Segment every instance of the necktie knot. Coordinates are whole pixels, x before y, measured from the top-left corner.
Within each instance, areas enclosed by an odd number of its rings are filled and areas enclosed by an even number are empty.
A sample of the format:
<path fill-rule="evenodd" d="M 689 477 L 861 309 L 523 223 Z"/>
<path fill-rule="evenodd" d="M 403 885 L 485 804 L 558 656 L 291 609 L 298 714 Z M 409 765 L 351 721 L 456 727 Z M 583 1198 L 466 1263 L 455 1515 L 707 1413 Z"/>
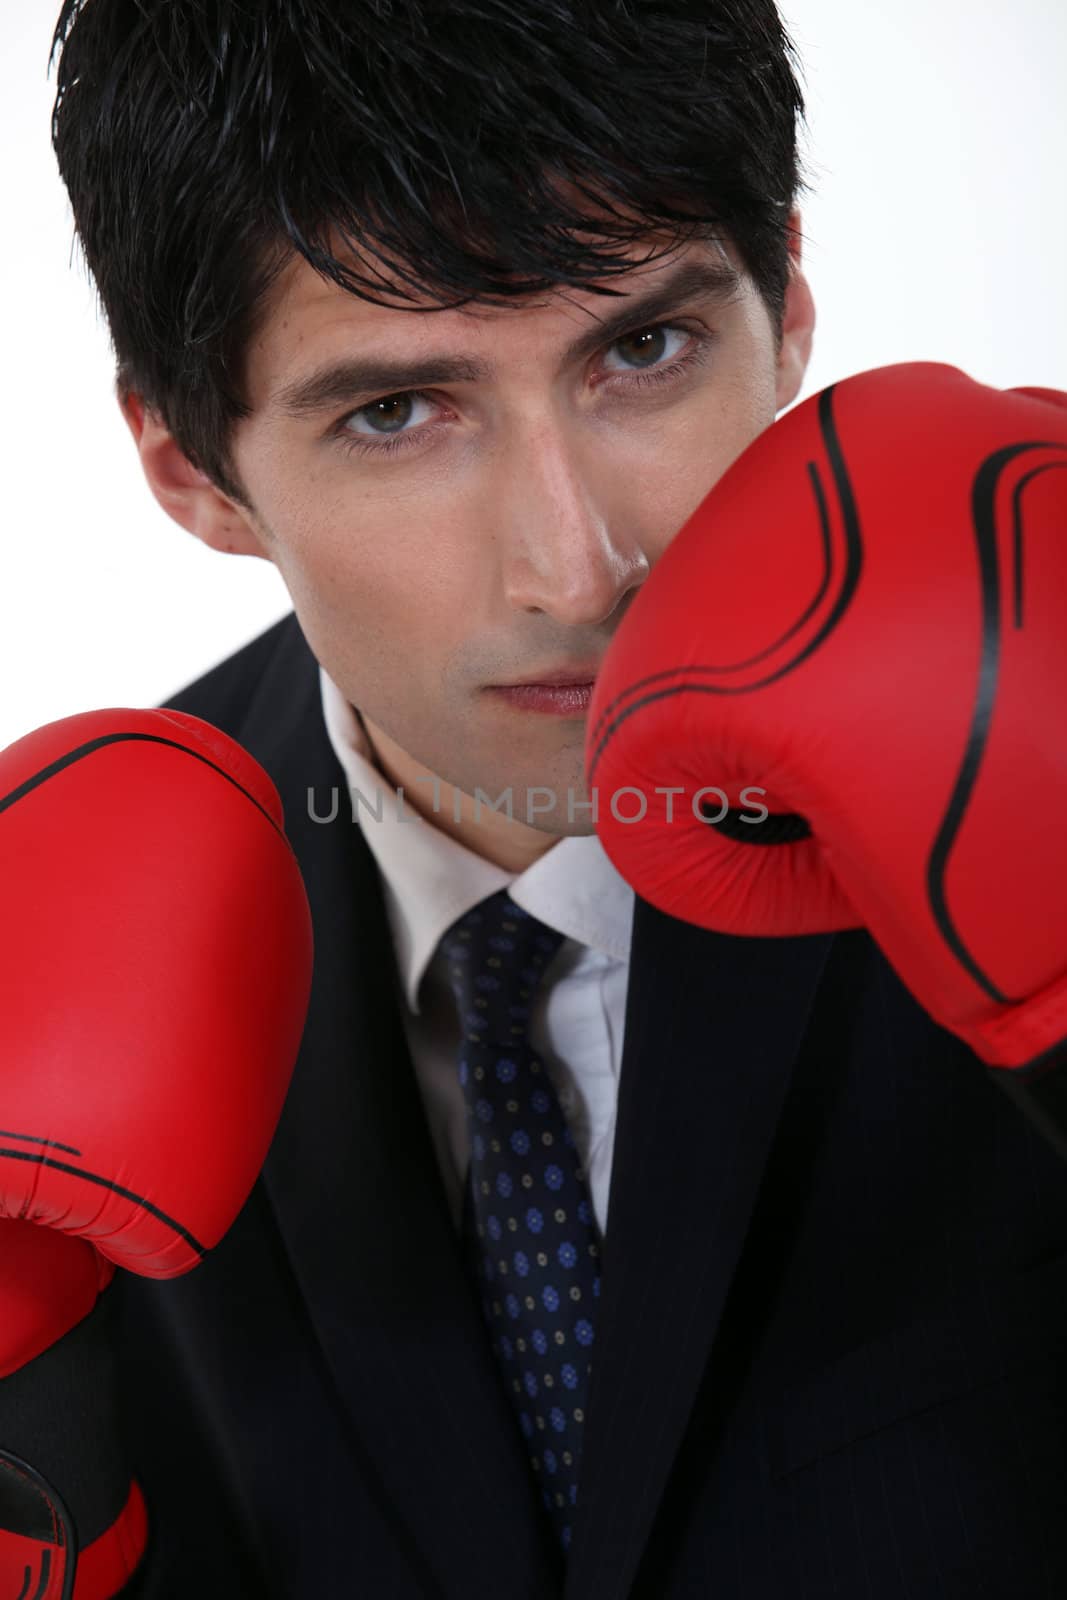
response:
<path fill-rule="evenodd" d="M 546 969 L 565 937 L 517 905 L 502 889 L 468 911 L 453 924 L 441 941 L 465 1043 L 513 1046 L 525 1037 L 534 996 Z"/>

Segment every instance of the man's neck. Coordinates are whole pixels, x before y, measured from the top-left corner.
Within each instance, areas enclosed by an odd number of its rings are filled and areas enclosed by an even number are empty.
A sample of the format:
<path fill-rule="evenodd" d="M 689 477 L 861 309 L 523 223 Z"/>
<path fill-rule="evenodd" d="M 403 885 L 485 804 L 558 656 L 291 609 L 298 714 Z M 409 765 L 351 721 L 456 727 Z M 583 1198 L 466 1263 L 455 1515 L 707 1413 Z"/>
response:
<path fill-rule="evenodd" d="M 431 824 L 459 841 L 467 848 L 496 865 L 518 875 L 560 841 L 556 837 L 480 804 L 476 813 L 473 798 L 428 771 L 375 724 L 353 707 L 364 733 L 373 762 L 392 787 L 403 789 L 404 803 Z"/>

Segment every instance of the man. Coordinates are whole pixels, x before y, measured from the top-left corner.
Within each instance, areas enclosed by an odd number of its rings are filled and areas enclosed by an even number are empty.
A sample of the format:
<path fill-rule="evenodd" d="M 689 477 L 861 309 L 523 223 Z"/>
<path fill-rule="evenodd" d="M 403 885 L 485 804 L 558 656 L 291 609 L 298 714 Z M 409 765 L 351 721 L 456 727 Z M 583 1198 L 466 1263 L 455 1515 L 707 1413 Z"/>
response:
<path fill-rule="evenodd" d="M 121 1284 L 128 1440 L 153 1527 L 145 1594 L 680 1600 L 684 1597 L 1052 1595 L 1067 1579 L 1059 1345 L 1067 1334 L 1063 1166 L 987 1083 L 967 1049 L 924 1016 L 864 934 L 752 941 L 704 934 L 637 902 L 600 850 L 581 771 L 587 688 L 628 605 L 673 535 L 729 465 L 800 391 L 815 315 L 801 263 L 795 121 L 803 105 L 771 0 L 716 4 L 270 4 L 68 0 L 62 15 L 55 148 L 115 341 L 121 403 L 151 489 L 170 515 L 211 548 L 275 562 L 295 612 L 167 702 L 221 726 L 263 763 L 279 788 L 312 907 L 317 953 L 311 1009 L 286 1109 L 260 1181 L 228 1238 L 187 1280 Z M 479 1113 L 464 1100 L 468 1019 L 455 980 L 455 930 L 503 889 L 557 941 L 529 1009 L 529 1036 L 561 1111 L 602 1251 L 578 1406 L 562 1366 L 526 1404 L 532 1323 L 509 1350 L 474 1288 L 490 1232 L 478 1199 Z M 1012 1290 L 1012 1316 L 983 1290 L 988 1267 Z M 496 1267 L 510 1285 L 524 1273 L 508 1238 Z M 548 1446 L 557 1410 L 570 1447 L 564 1462 Z M 1029 1328 L 1023 1361 L 1006 1334 Z"/>

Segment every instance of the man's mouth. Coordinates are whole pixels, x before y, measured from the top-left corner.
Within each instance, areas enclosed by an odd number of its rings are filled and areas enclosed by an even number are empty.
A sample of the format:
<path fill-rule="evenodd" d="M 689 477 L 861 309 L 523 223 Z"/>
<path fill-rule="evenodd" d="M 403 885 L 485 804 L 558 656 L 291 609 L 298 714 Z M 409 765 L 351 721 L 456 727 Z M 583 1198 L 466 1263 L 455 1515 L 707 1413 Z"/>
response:
<path fill-rule="evenodd" d="M 592 677 L 582 681 L 525 682 L 520 684 L 491 686 L 488 692 L 512 709 L 568 717 L 582 717 L 589 709 L 593 686 Z"/>

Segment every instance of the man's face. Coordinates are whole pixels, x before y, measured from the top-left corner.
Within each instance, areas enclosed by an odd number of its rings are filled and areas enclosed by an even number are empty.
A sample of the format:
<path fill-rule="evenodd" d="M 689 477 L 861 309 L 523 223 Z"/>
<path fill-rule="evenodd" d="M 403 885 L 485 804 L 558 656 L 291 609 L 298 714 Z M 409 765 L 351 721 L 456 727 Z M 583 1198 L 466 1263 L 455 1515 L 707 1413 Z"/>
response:
<path fill-rule="evenodd" d="M 248 353 L 247 390 L 254 414 L 235 431 L 233 463 L 256 511 L 241 514 L 263 553 L 279 567 L 311 649 L 398 765 L 430 771 L 468 795 L 512 793 L 515 817 L 526 819 L 527 787 L 552 790 L 556 807 L 529 819 L 551 835 L 592 832 L 583 777 L 584 713 L 550 714 L 517 707 L 490 688 L 566 668 L 588 677 L 664 548 L 730 464 L 795 396 L 806 357 L 779 363 L 770 316 L 747 274 L 731 296 L 716 296 L 706 276 L 740 261 L 729 247 L 694 243 L 650 264 L 635 250 L 633 272 L 607 280 L 625 300 L 572 289 L 501 307 L 476 306 L 427 314 L 369 304 L 322 280 L 301 260 L 291 266 Z M 339 385 L 295 410 L 292 395 L 322 369 L 346 362 L 382 369 Z"/>

